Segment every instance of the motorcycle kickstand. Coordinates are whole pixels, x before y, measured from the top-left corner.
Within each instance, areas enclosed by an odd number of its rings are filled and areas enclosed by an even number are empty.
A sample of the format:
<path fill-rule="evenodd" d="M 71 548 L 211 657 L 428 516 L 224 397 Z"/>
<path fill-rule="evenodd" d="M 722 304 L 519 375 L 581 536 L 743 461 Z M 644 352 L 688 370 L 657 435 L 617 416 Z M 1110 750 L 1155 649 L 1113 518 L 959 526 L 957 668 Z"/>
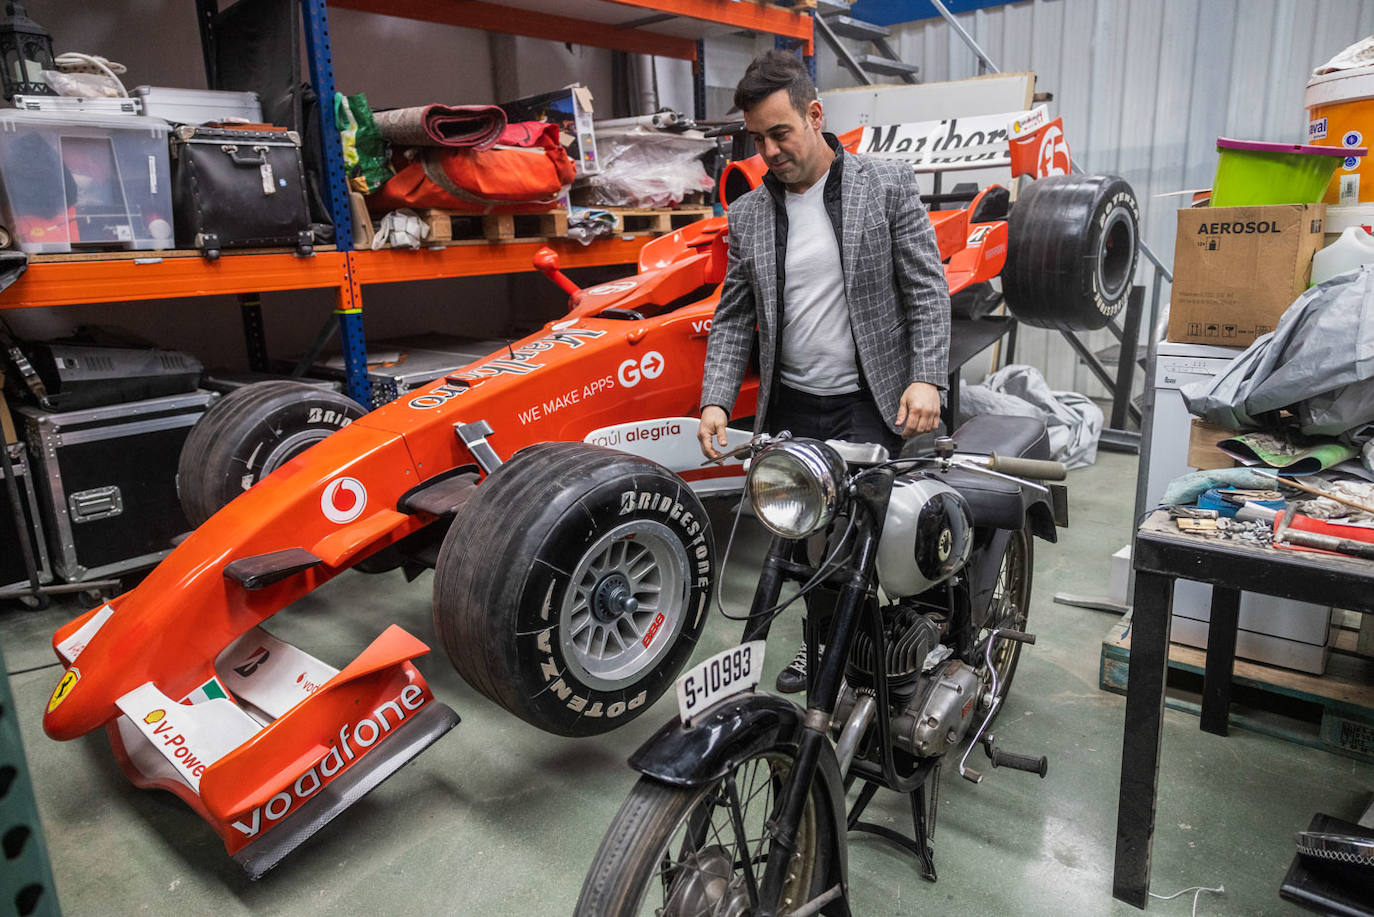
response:
<path fill-rule="evenodd" d="M 870 833 L 885 838 L 914 854 L 920 862 L 921 877 L 933 883 L 937 878 L 930 841 L 934 812 L 929 813 L 932 817 L 928 819 L 925 794 L 926 780 L 909 792 L 915 838 L 910 838 L 884 826 L 869 822 L 861 822 L 859 818 L 879 787 L 877 783 L 865 780 L 864 784 L 847 820 L 847 826 L 850 831 Z M 929 780 L 939 781 L 939 771 L 938 766 L 932 773 Z"/>

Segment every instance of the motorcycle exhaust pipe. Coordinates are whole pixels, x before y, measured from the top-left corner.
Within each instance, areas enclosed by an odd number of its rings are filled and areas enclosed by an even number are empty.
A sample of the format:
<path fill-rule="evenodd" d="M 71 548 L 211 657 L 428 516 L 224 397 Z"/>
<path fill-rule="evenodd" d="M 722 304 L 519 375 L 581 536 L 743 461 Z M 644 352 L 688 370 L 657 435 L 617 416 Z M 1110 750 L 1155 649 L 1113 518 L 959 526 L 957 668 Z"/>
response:
<path fill-rule="evenodd" d="M 876 710 L 876 700 L 872 695 L 866 693 L 859 695 L 841 730 L 836 745 L 836 754 L 841 778 L 845 777 L 857 751 L 858 745 L 871 724 Z"/>

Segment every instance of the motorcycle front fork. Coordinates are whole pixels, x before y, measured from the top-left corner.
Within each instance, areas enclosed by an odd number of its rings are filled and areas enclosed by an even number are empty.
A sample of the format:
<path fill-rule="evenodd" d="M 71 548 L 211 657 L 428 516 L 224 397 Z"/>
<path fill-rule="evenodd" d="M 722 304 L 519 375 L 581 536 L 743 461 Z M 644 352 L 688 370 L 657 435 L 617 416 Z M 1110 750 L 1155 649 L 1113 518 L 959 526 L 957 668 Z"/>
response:
<path fill-rule="evenodd" d="M 808 704 L 799 741 L 796 761 L 781 791 L 776 818 L 768 825 L 772 840 L 755 913 L 760 917 L 775 917 L 789 861 L 796 851 L 798 831 L 824 746 L 828 745 L 831 720 L 843 681 L 845 663 L 859 616 L 871 587 L 877 541 L 872 526 L 861 523 L 849 569 L 851 573 L 840 590 L 825 643 L 827 648 L 808 692 Z M 764 567 L 747 626 L 745 640 L 758 639 L 767 634 L 767 612 L 776 604 L 785 570 L 794 573 L 806 569 L 785 558 L 791 544 L 775 538 Z M 828 901 L 843 893 L 837 886 L 820 896 Z M 825 903 L 819 899 L 811 903 L 816 912 Z"/>

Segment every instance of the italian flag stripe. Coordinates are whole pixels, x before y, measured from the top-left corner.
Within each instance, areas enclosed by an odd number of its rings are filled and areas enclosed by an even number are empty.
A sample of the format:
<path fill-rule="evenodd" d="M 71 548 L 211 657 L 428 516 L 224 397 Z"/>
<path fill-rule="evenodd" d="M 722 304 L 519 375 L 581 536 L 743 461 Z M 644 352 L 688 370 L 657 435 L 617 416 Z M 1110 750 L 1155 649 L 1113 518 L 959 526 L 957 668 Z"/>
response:
<path fill-rule="evenodd" d="M 188 702 L 192 705 L 202 703 L 211 699 L 228 699 L 228 693 L 217 677 L 213 677 L 186 696 L 182 702 Z"/>

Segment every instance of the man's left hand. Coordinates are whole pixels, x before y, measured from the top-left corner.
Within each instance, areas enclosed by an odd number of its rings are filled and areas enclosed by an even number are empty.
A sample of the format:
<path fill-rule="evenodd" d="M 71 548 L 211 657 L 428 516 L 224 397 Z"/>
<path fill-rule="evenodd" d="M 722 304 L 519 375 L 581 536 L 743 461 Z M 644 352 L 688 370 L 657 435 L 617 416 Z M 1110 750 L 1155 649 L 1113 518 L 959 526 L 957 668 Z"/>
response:
<path fill-rule="evenodd" d="M 907 438 L 936 429 L 940 419 L 941 402 L 939 388 L 927 382 L 915 382 L 908 386 L 903 393 L 900 400 L 896 423 L 902 430 L 902 436 Z"/>

